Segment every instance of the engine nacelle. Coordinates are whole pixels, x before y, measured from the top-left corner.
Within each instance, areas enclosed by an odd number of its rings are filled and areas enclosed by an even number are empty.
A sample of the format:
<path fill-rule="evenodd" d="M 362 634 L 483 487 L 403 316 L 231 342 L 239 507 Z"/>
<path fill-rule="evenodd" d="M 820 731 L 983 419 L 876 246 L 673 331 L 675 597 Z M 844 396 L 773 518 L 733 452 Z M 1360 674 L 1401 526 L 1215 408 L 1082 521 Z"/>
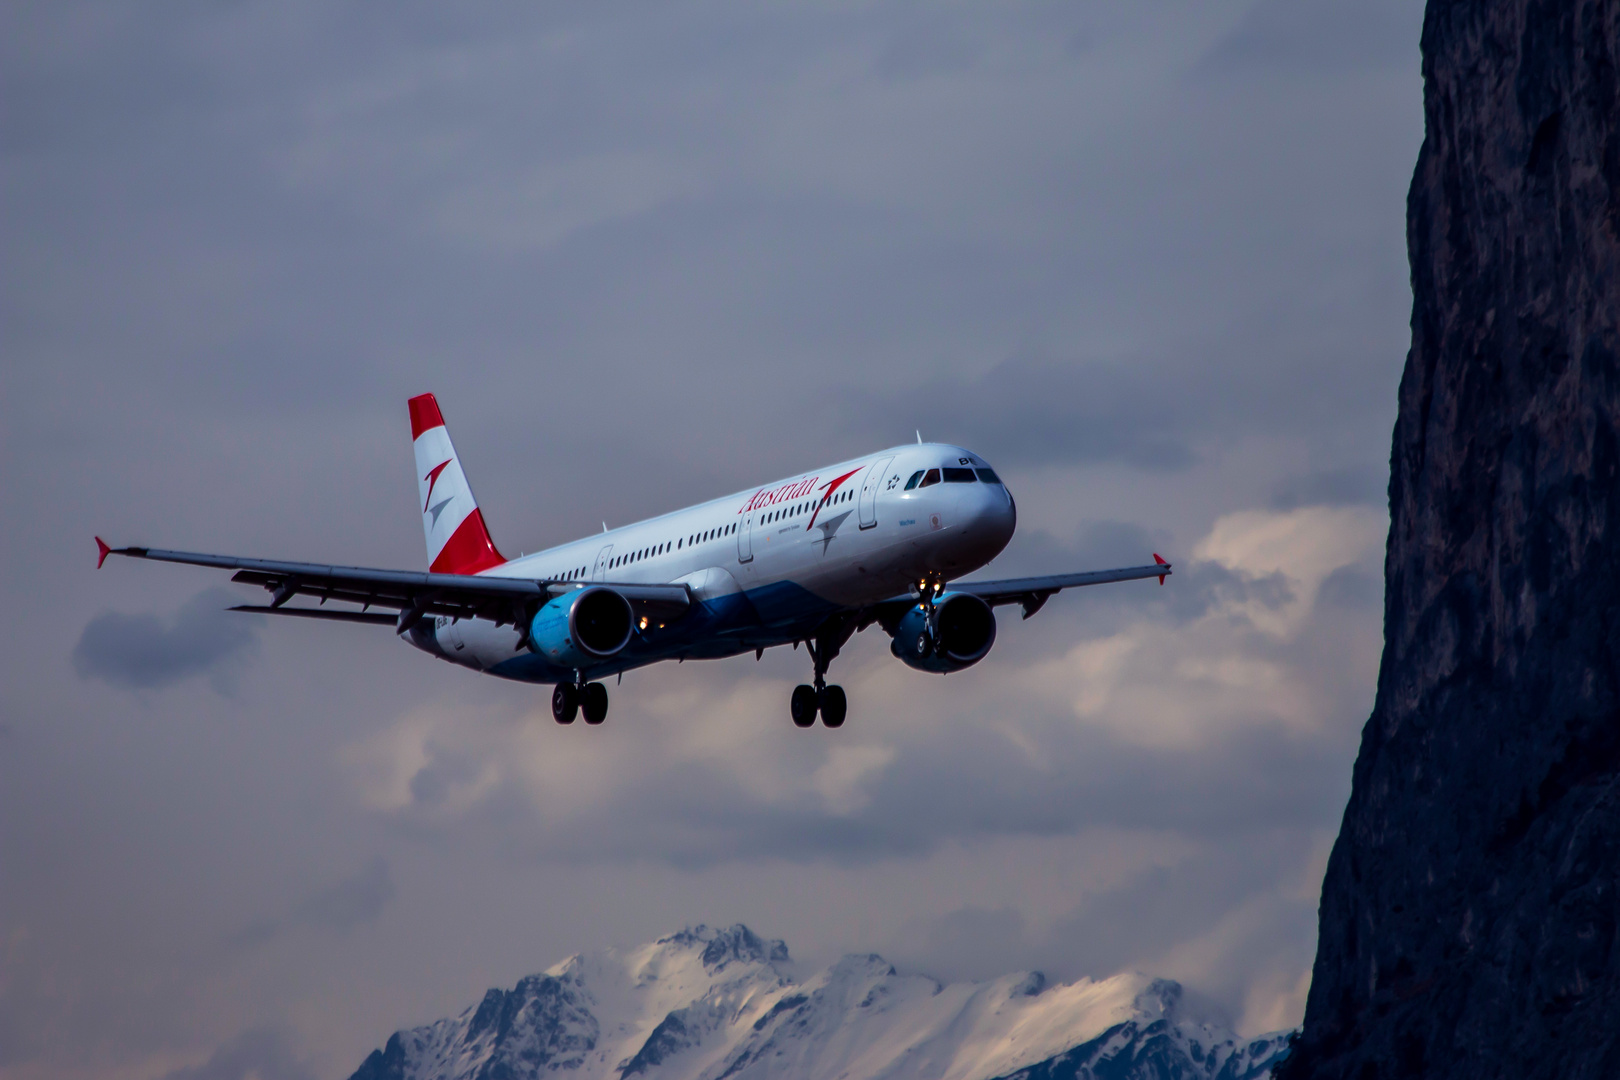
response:
<path fill-rule="evenodd" d="M 990 651 L 996 637 L 996 622 L 991 607 L 980 598 L 967 594 L 947 592 L 935 601 L 938 642 L 929 637 L 925 610 L 921 604 L 914 605 L 894 625 L 891 653 L 912 668 L 937 673 L 946 673 L 961 670 L 979 661 Z"/>
<path fill-rule="evenodd" d="M 531 647 L 549 662 L 562 667 L 586 668 L 621 651 L 628 643 L 633 632 L 634 618 L 629 602 L 620 594 L 608 588 L 592 587 L 564 594 L 551 600 L 538 611 L 530 623 L 529 636 Z"/>

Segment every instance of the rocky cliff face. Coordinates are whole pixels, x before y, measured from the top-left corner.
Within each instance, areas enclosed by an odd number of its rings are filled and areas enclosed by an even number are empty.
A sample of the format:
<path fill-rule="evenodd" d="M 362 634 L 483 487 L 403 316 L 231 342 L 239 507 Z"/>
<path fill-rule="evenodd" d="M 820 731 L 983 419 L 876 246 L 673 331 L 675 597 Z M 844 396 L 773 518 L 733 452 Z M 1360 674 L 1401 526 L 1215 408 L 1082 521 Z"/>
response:
<path fill-rule="evenodd" d="M 1620 4 L 1613 0 L 1429 0 L 1422 41 L 1427 132 L 1409 195 L 1408 232 L 1414 299 L 1412 346 L 1400 388 L 1390 487 L 1392 522 L 1386 561 L 1386 642 L 1375 707 L 1364 733 L 1350 800 L 1323 886 L 1319 948 L 1304 1028 L 1289 1076 L 1620 1077 L 1620 472 Z"/>
<path fill-rule="evenodd" d="M 983 983 L 943 984 L 922 975 L 902 975 L 876 955 L 849 956 L 823 971 L 796 978 L 783 942 L 762 940 L 742 925 L 720 930 L 699 926 L 623 954 L 612 950 L 574 957 L 505 991 L 494 988 L 461 1015 L 395 1034 L 363 1063 L 351 1080 L 518 1080 L 565 1077 L 575 1080 L 1092 1080 L 1263 1080 L 1286 1046 L 1283 1033 L 1241 1040 L 1218 1021 L 1193 1015 L 1176 983 L 1133 974 L 1053 986 L 1037 973 L 1022 973 Z"/>

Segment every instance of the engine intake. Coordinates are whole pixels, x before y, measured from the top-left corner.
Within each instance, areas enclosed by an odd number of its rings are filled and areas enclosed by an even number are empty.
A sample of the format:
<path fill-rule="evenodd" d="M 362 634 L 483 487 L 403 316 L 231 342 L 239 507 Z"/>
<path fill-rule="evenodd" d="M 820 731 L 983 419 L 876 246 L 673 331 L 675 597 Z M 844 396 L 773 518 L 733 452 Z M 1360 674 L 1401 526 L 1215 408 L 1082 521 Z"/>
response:
<path fill-rule="evenodd" d="M 937 641 L 929 636 L 925 609 L 921 604 L 915 605 L 898 620 L 892 632 L 891 652 L 909 666 L 919 670 L 942 673 L 960 670 L 978 662 L 990 651 L 996 637 L 996 621 L 990 606 L 977 596 L 960 593 L 946 593 L 936 601 Z"/>
<path fill-rule="evenodd" d="M 531 647 L 548 661 L 561 667 L 584 668 L 621 651 L 628 643 L 633 632 L 634 618 L 629 602 L 620 594 L 608 588 L 592 587 L 556 597 L 543 606 L 531 621 L 529 635 Z"/>

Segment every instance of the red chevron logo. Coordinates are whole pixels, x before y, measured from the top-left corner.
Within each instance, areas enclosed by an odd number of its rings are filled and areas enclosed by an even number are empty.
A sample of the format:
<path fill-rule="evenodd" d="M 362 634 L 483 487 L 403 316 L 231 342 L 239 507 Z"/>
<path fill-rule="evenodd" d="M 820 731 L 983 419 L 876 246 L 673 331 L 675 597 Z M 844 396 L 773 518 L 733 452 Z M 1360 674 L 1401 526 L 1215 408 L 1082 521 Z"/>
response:
<path fill-rule="evenodd" d="M 427 512 L 428 504 L 431 503 L 433 490 L 440 475 L 453 459 L 448 459 L 433 468 L 424 478 L 429 484 L 427 498 L 424 504 L 423 513 Z"/>

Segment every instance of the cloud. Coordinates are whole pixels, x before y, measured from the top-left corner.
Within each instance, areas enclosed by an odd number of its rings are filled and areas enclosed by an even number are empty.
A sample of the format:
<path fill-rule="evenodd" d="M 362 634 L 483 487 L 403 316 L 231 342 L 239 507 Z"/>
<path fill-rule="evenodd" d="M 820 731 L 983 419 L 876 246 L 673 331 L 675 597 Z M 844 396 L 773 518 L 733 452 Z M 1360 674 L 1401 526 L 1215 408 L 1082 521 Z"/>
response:
<path fill-rule="evenodd" d="M 926 438 L 949 432 L 950 440 L 981 449 L 1001 463 L 1119 462 L 1150 471 L 1181 471 L 1196 461 L 1185 408 L 1179 404 L 1188 390 L 1166 388 L 1162 365 L 1042 360 L 1019 357 L 1004 361 L 978 377 L 944 376 L 882 392 L 851 393 L 846 387 L 829 395 L 830 399 L 856 403 L 843 417 L 847 426 L 875 427 L 896 416 L 927 418 Z"/>
<path fill-rule="evenodd" d="M 1421 0 L 1263 0 L 1249 8 L 1233 31 L 1211 50 L 1200 66 L 1211 75 L 1263 71 L 1347 71 L 1418 63 L 1417 39 L 1401 32 L 1412 25 L 1414 11 L 1421 10 Z"/>
<path fill-rule="evenodd" d="M 1386 476 L 1371 467 L 1362 467 L 1319 471 L 1285 478 L 1274 485 L 1270 502 L 1272 509 L 1290 510 L 1305 506 L 1380 505 L 1386 502 Z"/>
<path fill-rule="evenodd" d="M 1103 977 L 1129 967 L 1177 977 L 1224 1008 L 1247 1034 L 1273 1030 L 1296 1023 L 1304 1004 L 1297 991 L 1314 949 L 1314 886 L 1332 834 L 1328 828 L 1301 830 L 1275 828 L 1256 835 L 1245 845 L 1217 850 L 1200 846 L 1151 864 L 1106 887 L 1082 893 L 1068 910 L 1036 923 L 1015 908 L 966 906 L 934 916 L 910 919 L 899 929 L 887 954 L 899 964 L 948 979 L 982 979 L 1026 967 L 1066 981 L 1082 976 Z"/>
<path fill-rule="evenodd" d="M 220 1046 L 200 1065 L 180 1068 L 164 1074 L 159 1080 L 315 1080 L 316 1074 L 313 1068 L 295 1054 L 284 1030 L 261 1028 L 246 1031 Z"/>
<path fill-rule="evenodd" d="M 1105 826 L 1173 829 L 1207 838 L 1287 819 L 1311 828 L 1329 825 L 1342 808 L 1340 727 L 1366 703 L 1342 698 L 1338 674 L 1349 668 L 1370 687 L 1377 660 L 1377 613 L 1363 595 L 1383 540 L 1383 512 L 1369 508 L 1308 507 L 1286 512 L 1244 510 L 1218 519 L 1172 587 L 1110 586 L 1136 591 L 1071 641 L 1069 625 L 1056 631 L 1063 648 L 1032 653 L 1011 641 L 1052 632 L 1047 613 L 1005 628 L 997 651 L 969 675 L 919 676 L 890 662 L 853 668 L 851 725 L 827 738 L 805 739 L 785 722 L 786 684 L 759 678 L 718 686 L 691 665 L 639 673 L 606 728 L 559 729 L 537 703 L 516 717 L 498 710 L 425 705 L 344 752 L 363 803 L 421 835 L 450 834 L 470 826 L 524 859 L 592 862 L 649 859 L 690 867 L 765 860 L 867 863 L 977 836 L 1049 835 Z M 1088 533 L 1082 542 L 1133 545 L 1141 538 L 1127 528 Z M 886 644 L 874 628 L 850 647 L 856 656 Z"/>
<path fill-rule="evenodd" d="M 137 689 L 164 687 L 199 674 L 220 673 L 254 653 L 262 619 L 225 610 L 241 598 L 223 588 L 212 588 L 196 594 L 168 618 L 149 613 L 131 614 L 107 612 L 93 618 L 84 628 L 72 655 L 74 669 L 83 678 L 96 678 L 115 686 Z"/>
<path fill-rule="evenodd" d="M 288 932 L 307 928 L 343 934 L 376 921 L 395 896 L 396 890 L 387 862 L 379 857 L 359 873 L 305 899 L 282 918 L 260 920 L 249 925 L 230 938 L 230 944 L 243 947 L 260 946 Z"/>

